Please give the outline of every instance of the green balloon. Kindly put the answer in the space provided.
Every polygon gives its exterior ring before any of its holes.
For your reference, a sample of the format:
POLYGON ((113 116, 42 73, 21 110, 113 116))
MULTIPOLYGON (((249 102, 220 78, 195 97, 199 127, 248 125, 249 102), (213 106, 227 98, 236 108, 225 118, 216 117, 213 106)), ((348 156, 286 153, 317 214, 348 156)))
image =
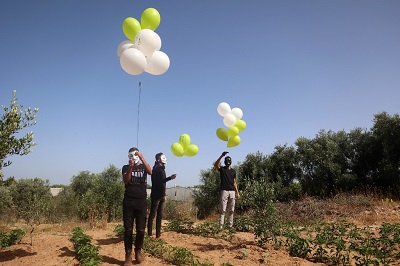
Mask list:
POLYGON ((227 147, 230 148, 234 147, 240 144, 241 140, 240 136, 238 135, 234 137, 230 137, 227 144, 227 147))
POLYGON ((191 140, 189 135, 187 134, 182 134, 179 139, 179 143, 181 144, 183 148, 185 148, 189 145, 191 140))
POLYGON ((123 22, 123 31, 126 37, 133 42, 135 41, 135 38, 137 34, 141 29, 141 25, 140 25, 139 21, 134 18, 130 17, 127 17, 123 22))
POLYGON ((228 131, 228 135, 231 137, 233 137, 239 134, 239 129, 237 127, 233 126, 229 128, 228 131))
POLYGON ((236 125, 235 123, 235 128, 236 126, 239 130, 239 132, 243 131, 246 127, 246 122, 243 120, 237 120, 236 125))
POLYGON ((158 11, 154 8, 148 8, 142 13, 141 20, 142 29, 150 29, 154 31, 159 25, 160 23, 160 15, 158 11))
POLYGON ((171 151, 174 155, 178 157, 182 157, 184 153, 184 150, 181 144, 179 143, 173 143, 171 146, 171 151))
POLYGON ((194 144, 189 144, 191 145, 188 145, 184 151, 184 155, 189 156, 195 156, 198 152, 198 146, 194 144))
POLYGON ((226 129, 222 128, 218 128, 216 132, 217 137, 221 140, 226 141, 228 141, 228 133, 226 129))

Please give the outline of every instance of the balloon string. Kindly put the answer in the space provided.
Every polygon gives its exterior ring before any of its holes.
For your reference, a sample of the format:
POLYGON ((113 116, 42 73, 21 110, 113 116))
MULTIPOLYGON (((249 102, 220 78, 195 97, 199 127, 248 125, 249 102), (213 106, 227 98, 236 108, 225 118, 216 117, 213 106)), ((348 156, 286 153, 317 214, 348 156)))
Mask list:
POLYGON ((139 98, 138 103, 137 118, 137 146, 139 149, 139 122, 140 108, 141 92, 141 82, 139 82, 139 98))

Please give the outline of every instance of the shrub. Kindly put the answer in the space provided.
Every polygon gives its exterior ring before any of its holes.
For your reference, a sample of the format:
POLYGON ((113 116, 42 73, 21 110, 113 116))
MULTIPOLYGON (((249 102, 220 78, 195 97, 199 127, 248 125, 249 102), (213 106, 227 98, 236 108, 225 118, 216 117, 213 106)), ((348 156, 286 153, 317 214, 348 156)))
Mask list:
POLYGON ((196 218, 196 215, 197 209, 194 205, 192 201, 183 201, 167 200, 165 206, 164 210, 163 219, 167 220, 176 219, 188 220, 196 218))
POLYGON ((11 231, 10 234, 7 234, 3 232, 0 232, 0 246, 4 248, 4 247, 8 247, 20 241, 25 234, 25 232, 21 229, 15 229, 11 231))
POLYGON ((80 261, 82 265, 87 266, 95 266, 99 265, 102 260, 102 256, 98 253, 100 246, 95 246, 91 244, 91 242, 92 238, 88 235, 84 233, 82 229, 78 227, 77 227, 73 229, 72 234, 71 240, 77 253, 77 259, 80 261))

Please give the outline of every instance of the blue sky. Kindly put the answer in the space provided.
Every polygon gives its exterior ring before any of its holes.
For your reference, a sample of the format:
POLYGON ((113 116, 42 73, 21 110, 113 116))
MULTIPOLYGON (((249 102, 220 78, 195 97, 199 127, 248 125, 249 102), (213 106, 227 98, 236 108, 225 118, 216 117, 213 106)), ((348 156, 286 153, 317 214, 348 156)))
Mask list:
POLYGON ((36 145, 28 156, 9 157, 14 164, 3 169, 5 177, 28 178, 38 177, 49 180, 51 184, 69 184, 72 177, 82 171, 99 173, 112 164, 120 167, 127 162, 128 148, 138 145, 148 162, 153 166, 155 153, 164 152, 168 159, 167 174, 177 173, 177 178, 167 185, 191 186, 199 183, 200 171, 210 168, 222 151, 228 150, 235 164, 243 160, 247 154, 259 151, 266 155, 272 153, 276 145, 293 145, 296 139, 302 136, 313 139, 320 129, 348 132, 356 127, 371 128, 374 114, 385 111, 392 115, 400 111, 400 0, 377 1, 359 0, 322 1, 318 0, 196 1, 69 0, 65 1, 43 0, 1 0, 0 5, 0 74, 0 104, 8 106, 12 96, 12 90, 16 90, 19 103, 26 107, 38 107, 37 125, 28 129, 34 131, 36 145), (167 72, 159 76, 144 73, 136 76, 127 74, 121 67, 117 55, 117 46, 126 39, 122 29, 122 22, 128 17, 140 18, 143 11, 149 7, 157 8, 161 16, 160 26, 155 30, 162 40, 161 50, 169 56, 171 64, 167 72), (226 143, 216 138, 215 129, 224 126, 216 108, 221 101, 242 109, 248 127, 240 134, 241 142, 237 147, 226 149, 226 143), (199 153, 193 157, 174 157, 169 148, 184 133, 189 134, 193 143, 199 147, 199 153), (139 90, 138 82, 142 82, 139 122, 139 131, 137 126, 139 90))

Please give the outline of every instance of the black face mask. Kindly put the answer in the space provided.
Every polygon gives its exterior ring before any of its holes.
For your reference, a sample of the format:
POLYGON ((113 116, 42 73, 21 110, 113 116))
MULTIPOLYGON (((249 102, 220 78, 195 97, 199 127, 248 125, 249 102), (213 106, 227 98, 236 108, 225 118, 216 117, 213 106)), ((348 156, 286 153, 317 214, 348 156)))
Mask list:
POLYGON ((226 166, 230 166, 231 164, 231 157, 226 157, 224 160, 224 162, 226 166))

